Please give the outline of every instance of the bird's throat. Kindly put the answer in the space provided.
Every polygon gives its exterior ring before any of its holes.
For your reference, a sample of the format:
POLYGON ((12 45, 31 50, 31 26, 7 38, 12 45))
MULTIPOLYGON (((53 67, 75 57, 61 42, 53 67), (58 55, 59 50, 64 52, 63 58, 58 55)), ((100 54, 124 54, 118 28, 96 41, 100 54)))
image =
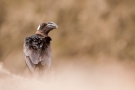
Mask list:
POLYGON ((49 35, 47 35, 42 32, 38 30, 37 29, 36 34, 39 34, 45 37, 47 36, 49 35))

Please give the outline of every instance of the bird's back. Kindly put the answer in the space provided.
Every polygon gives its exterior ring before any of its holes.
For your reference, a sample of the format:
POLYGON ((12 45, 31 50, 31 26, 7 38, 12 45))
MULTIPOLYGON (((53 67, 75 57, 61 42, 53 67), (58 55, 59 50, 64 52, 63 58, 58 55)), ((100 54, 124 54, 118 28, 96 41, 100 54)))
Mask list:
POLYGON ((41 35, 37 34, 33 35, 29 37, 26 37, 25 40, 25 46, 26 44, 29 48, 37 51, 41 51, 45 50, 46 47, 50 44, 51 38, 49 36, 45 37, 41 35))
POLYGON ((27 66, 30 68, 30 71, 34 71, 35 69, 38 65, 39 64, 43 65, 41 66, 45 66, 49 67, 51 62, 51 58, 52 56, 50 43, 51 39, 49 36, 45 37, 39 34, 36 34, 29 37, 26 37, 25 39, 24 48, 24 52, 27 66))

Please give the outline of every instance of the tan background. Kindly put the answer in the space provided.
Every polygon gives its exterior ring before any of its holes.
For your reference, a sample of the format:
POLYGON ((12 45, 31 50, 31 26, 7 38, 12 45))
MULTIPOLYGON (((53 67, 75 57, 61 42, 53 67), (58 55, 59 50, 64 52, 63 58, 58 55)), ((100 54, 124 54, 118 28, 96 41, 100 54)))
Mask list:
MULTIPOLYGON (((125 68, 126 66, 126 71, 134 71, 135 69, 135 39, 135 0, 0 0, 0 62, 3 62, 3 67, 7 69, 10 72, 15 74, 24 75, 28 72, 27 68, 24 61, 23 48, 23 43, 25 36, 29 36, 34 34, 37 28, 40 23, 45 22, 52 21, 58 24, 59 28, 49 33, 49 35, 52 39, 52 45, 53 55, 52 68, 55 72, 59 72, 59 68, 61 71, 61 67, 73 66, 73 67, 79 69, 75 66, 77 66, 81 69, 86 69, 91 73, 91 67, 95 67, 99 66, 99 63, 102 64, 101 67, 109 65, 113 62, 118 63, 112 65, 111 68, 115 68, 114 71, 116 70, 115 65, 119 67, 119 65, 125 68)), ((124 72, 125 75, 130 72, 124 72)), ((69 68, 69 71, 72 70, 72 68, 69 68)), ((116 71, 115 74, 120 71, 116 71)), ((120 76, 124 74, 122 73, 120 76)))

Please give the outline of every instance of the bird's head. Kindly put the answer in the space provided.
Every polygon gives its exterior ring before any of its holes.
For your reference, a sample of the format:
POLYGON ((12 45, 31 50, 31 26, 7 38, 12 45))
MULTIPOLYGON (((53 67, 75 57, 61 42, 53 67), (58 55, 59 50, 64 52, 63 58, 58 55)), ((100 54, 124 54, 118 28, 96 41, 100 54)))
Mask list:
POLYGON ((49 32, 54 29, 58 28, 57 24, 56 24, 53 22, 49 22, 45 23, 42 23, 38 26, 37 31, 38 32, 42 33, 46 35, 48 35, 49 32))

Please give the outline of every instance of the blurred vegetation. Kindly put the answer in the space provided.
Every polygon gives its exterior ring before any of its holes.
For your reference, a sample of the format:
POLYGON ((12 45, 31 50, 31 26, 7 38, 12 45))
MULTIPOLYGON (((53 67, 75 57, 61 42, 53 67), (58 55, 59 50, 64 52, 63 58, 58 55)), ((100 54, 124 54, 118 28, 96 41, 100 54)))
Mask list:
POLYGON ((84 57, 89 57, 96 58, 102 56, 118 58, 122 60, 126 59, 129 60, 135 60, 135 4, 135 0, 54 0, 16 0, 0 0, 0 61, 4 61, 8 60, 9 62, 14 61, 19 63, 22 59, 24 61, 23 53, 22 49, 23 45, 23 41, 25 37, 34 34, 38 25, 43 22, 53 21, 58 24, 59 28, 53 31, 49 34, 52 38, 53 59, 56 60, 60 58, 84 57))

